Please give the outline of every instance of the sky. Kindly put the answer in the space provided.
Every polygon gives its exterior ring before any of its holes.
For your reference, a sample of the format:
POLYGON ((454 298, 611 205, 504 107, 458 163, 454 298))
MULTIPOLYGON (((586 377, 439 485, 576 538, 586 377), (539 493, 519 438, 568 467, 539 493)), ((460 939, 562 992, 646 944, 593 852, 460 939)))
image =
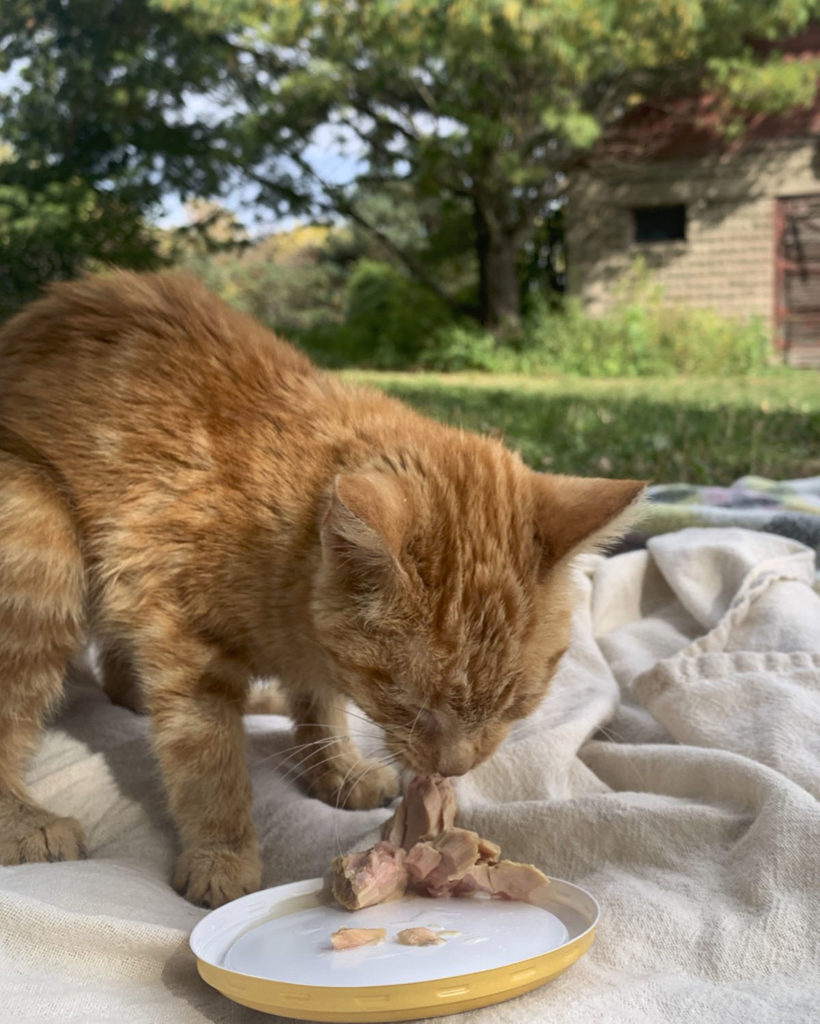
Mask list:
MULTIPOLYGON (((219 203, 236 216, 252 236, 261 236, 277 231, 288 230, 300 222, 300 218, 290 216, 278 217, 255 202, 257 186, 251 184, 232 189, 224 196, 218 199, 219 203)), ((340 153, 332 147, 329 128, 325 134, 320 128, 316 141, 304 151, 305 158, 320 176, 333 184, 343 184, 352 180, 361 166, 360 161, 352 153, 340 153)), ((151 221, 164 228, 173 228, 189 223, 183 202, 178 195, 169 192, 164 199, 162 211, 153 217, 151 221)))
MULTIPOLYGON (((362 148, 350 131, 341 134, 338 126, 322 125, 313 133, 313 140, 303 151, 303 157, 322 179, 334 185, 349 183, 363 169, 362 148)), ((300 218, 289 216, 277 216, 255 202, 258 186, 249 183, 231 189, 223 196, 218 198, 218 202, 237 217, 252 236, 261 236, 277 231, 287 230, 300 222, 300 218)), ((163 210, 151 219, 161 227, 168 228, 180 226, 189 222, 180 196, 168 193, 163 204, 163 210)), ((196 102, 188 107, 183 115, 207 117, 223 111, 207 98, 197 97, 196 102)))
MULTIPOLYGON (((318 127, 311 144, 306 147, 303 155, 310 165, 325 180, 333 184, 343 184, 351 181, 362 168, 361 158, 362 150, 351 131, 340 142, 340 130, 338 126, 325 125, 318 127)), ((251 236, 260 236, 294 227, 301 219, 291 216, 278 216, 255 202, 258 186, 248 184, 229 189, 223 197, 204 197, 214 199, 236 216, 237 220, 245 226, 251 236)), ((179 227, 189 222, 183 198, 173 190, 164 195, 161 208, 148 214, 148 221, 164 228, 179 227)), ((223 107, 213 98, 191 95, 186 98, 186 104, 180 114, 180 120, 221 117, 224 113, 223 107)), ((5 93, 24 84, 20 74, 20 62, 15 62, 8 71, 0 72, 0 93, 5 93)))

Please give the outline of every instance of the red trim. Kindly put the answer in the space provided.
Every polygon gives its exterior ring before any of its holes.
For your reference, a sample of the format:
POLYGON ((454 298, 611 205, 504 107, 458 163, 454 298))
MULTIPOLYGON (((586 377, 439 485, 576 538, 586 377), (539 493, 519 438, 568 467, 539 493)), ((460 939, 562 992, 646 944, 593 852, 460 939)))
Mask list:
POLYGON ((774 198, 774 266, 773 299, 773 323, 775 348, 783 353, 783 362, 786 358, 785 343, 785 337, 782 331, 783 315, 784 311, 782 303, 783 295, 783 271, 780 253, 784 222, 782 200, 774 198))
MULTIPOLYGON (((820 324, 820 309, 810 309, 793 311, 788 308, 786 297, 786 281, 788 273, 798 271, 813 274, 820 272, 820 263, 813 261, 811 266, 803 265, 785 256, 783 242, 786 225, 786 215, 788 207, 796 201, 807 199, 818 199, 818 194, 805 194, 775 198, 774 245, 774 262, 775 272, 773 301, 774 305, 775 339, 776 348, 783 353, 784 362, 788 361, 788 357, 791 347, 785 328, 786 323, 820 324)), ((819 343, 819 341, 798 345, 798 349, 808 349, 819 343)))

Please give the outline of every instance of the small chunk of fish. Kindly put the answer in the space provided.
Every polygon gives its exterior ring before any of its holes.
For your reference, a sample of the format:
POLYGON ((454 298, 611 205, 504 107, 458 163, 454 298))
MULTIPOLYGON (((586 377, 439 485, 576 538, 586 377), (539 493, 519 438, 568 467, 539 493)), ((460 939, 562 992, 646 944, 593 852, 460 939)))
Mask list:
POLYGON ((433 896, 447 895, 453 882, 460 880, 477 862, 479 855, 479 837, 474 831, 453 827, 446 830, 431 842, 418 842, 407 855, 406 864, 408 875, 414 886, 433 896))
POLYGON ((410 946, 420 946, 439 945, 443 944, 445 940, 438 934, 431 929, 423 926, 421 927, 413 927, 401 930, 397 935, 397 939, 399 943, 410 946))
POLYGON ((524 902, 545 908, 549 899, 549 878, 533 865, 506 860, 502 860, 495 864, 478 863, 472 867, 457 881, 450 888, 450 894, 454 896, 463 896, 478 892, 485 892, 494 897, 524 902))
POLYGON ((404 851, 386 842, 380 842, 370 849, 335 858, 332 864, 332 894, 340 905, 351 911, 397 898, 404 894, 407 884, 407 874, 404 851))
POLYGON ((479 862, 494 864, 500 860, 501 849, 499 845, 491 841, 479 836, 478 841, 478 856, 479 862))
POLYGON ((357 948, 366 945, 376 945, 382 943, 386 937, 386 928, 351 928, 341 927, 329 937, 334 950, 341 950, 357 948))

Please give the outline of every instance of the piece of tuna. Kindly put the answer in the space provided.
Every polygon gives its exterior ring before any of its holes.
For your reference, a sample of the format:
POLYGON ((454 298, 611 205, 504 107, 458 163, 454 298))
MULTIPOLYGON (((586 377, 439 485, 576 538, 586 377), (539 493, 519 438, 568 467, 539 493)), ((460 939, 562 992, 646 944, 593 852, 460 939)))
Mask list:
POLYGON ((479 854, 479 838, 477 833, 464 829, 453 827, 447 829, 431 842, 422 842, 413 847, 407 857, 407 870, 414 887, 432 896, 448 895, 452 884, 458 881, 476 864, 479 854))
POLYGON ((478 863, 468 870, 450 889, 451 896, 463 896, 478 892, 485 892, 494 897, 525 902, 538 906, 546 907, 549 896, 549 879, 538 869, 532 865, 506 860, 502 860, 496 864, 478 863))
POLYGON ((478 856, 479 862, 494 864, 499 862, 501 851, 500 846, 492 841, 485 839, 479 836, 478 841, 478 856))
POLYGON ((488 870, 493 896, 530 903, 544 908, 549 897, 549 878, 533 865, 505 860, 501 860, 497 864, 488 866, 488 870))
POLYGON ((420 946, 439 945, 443 944, 445 940, 432 930, 423 926, 421 927, 412 927, 399 931, 397 938, 399 943, 410 946, 420 946))
POLYGON ((429 842, 419 842, 412 847, 405 859, 405 865, 410 882, 420 884, 438 867, 442 859, 441 853, 429 842))
POLYGON ((352 949, 367 945, 376 945, 384 941, 386 937, 386 928, 350 928, 342 927, 332 934, 330 938, 333 949, 338 950, 352 949))
POLYGON ((382 835, 385 840, 408 851, 418 842, 433 839, 454 824, 456 812, 455 798, 450 779, 439 776, 424 777, 416 776, 409 783, 405 795, 393 817, 386 823, 382 835))
POLYGON ((371 849, 338 858, 333 862, 333 893, 341 905, 352 910, 400 897, 409 885, 415 891, 432 896, 463 896, 483 891, 493 897, 522 901, 545 907, 548 896, 549 879, 534 866, 500 859, 501 847, 472 831, 454 826, 455 800, 449 779, 437 777, 425 778, 416 777, 409 784, 404 799, 384 830, 385 839, 371 849))
POLYGON ((490 865, 483 863, 478 863, 469 869, 462 878, 453 883, 450 889, 450 896, 466 896, 478 892, 484 892, 492 894, 493 890, 490 875, 490 865))
POLYGON ((404 894, 407 883, 407 874, 404 851, 386 842, 380 842, 370 849, 335 858, 332 864, 332 891, 335 898, 345 909, 354 910, 400 897, 404 894))

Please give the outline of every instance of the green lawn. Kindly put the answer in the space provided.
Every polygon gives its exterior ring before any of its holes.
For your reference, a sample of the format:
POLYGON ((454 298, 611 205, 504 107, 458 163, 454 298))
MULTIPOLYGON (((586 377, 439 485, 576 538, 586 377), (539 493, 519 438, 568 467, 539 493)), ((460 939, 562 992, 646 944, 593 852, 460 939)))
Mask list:
POLYGON ((498 434, 534 468, 587 475, 630 476, 660 482, 678 481, 724 484, 750 473, 777 479, 820 474, 820 372, 777 370, 763 377, 586 379, 570 378, 538 378, 468 374, 426 374, 344 371, 343 377, 378 386, 434 418, 470 429, 498 434))

